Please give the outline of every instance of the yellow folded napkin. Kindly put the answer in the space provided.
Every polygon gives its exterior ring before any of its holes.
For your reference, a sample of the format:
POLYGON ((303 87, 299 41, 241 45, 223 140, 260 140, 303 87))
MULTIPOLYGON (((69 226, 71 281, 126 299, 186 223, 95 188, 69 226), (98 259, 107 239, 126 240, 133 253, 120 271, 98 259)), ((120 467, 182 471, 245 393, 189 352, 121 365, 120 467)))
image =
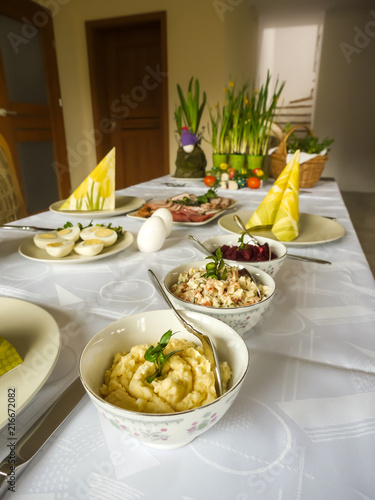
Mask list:
POLYGON ((19 355, 16 349, 4 338, 0 336, 0 376, 3 375, 17 366, 23 362, 22 358, 19 355))
POLYGON ((249 220, 246 225, 247 229, 258 226, 272 226, 271 230, 276 237, 281 241, 290 241, 296 238, 299 234, 299 206, 298 202, 299 190, 299 150, 297 150, 290 161, 283 170, 257 209, 249 220))
POLYGON ((115 148, 112 149, 101 161, 90 174, 64 203, 60 206, 59 210, 94 210, 115 209, 115 148))

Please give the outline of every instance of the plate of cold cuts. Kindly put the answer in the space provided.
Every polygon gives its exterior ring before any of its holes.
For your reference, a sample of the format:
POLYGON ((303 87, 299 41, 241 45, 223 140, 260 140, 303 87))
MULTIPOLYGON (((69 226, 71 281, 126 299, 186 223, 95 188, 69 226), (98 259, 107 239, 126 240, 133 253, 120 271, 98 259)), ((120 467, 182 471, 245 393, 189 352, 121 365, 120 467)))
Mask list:
POLYGON ((193 225, 191 226, 206 224, 223 214, 228 208, 232 208, 235 204, 236 200, 219 196, 211 188, 208 192, 200 196, 185 192, 167 199, 161 200, 152 200, 143 204, 139 209, 132 212, 127 213, 128 217, 147 219, 159 208, 166 208, 171 212, 174 223, 184 225, 193 225))

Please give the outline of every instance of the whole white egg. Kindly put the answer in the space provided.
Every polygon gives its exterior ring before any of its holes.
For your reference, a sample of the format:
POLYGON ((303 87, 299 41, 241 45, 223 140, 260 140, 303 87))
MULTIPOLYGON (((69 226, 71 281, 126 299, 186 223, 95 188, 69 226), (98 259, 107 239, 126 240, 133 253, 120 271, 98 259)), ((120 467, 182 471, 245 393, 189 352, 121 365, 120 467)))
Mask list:
POLYGON ((166 208, 159 208, 153 213, 151 217, 155 216, 159 217, 164 221, 166 229, 166 236, 167 238, 170 234, 172 230, 173 221, 173 217, 170 211, 166 208))
POLYGON ((58 236, 67 240, 70 240, 74 242, 78 240, 80 236, 80 230, 78 226, 73 226, 71 227, 65 228, 58 231, 58 236))
POLYGON ((91 239, 85 240, 79 243, 74 246, 74 251, 79 254, 81 255, 88 256, 93 256, 97 255, 103 250, 104 246, 103 242, 101 240, 93 238, 94 239, 91 239))
POLYGON ((59 240, 61 241, 57 241, 50 243, 48 243, 45 248, 48 254, 54 257, 61 258, 67 256, 73 249, 74 245, 74 241, 70 240, 59 240))
POLYGON ((45 249, 46 245, 53 242, 58 241, 63 239, 59 237, 57 231, 49 231, 51 232, 36 234, 33 239, 33 240, 35 244, 38 248, 45 249))
POLYGON ((103 243, 105 247, 112 245, 117 241, 117 233, 113 230, 105 227, 97 226, 94 226, 83 229, 80 233, 80 237, 84 240, 91 239, 93 238, 96 239, 100 239, 103 243))
POLYGON ((166 236, 166 227, 164 221, 160 217, 156 216, 152 216, 144 222, 139 231, 137 237, 137 241, 138 249, 142 252, 155 252, 161 249, 164 243, 166 236))

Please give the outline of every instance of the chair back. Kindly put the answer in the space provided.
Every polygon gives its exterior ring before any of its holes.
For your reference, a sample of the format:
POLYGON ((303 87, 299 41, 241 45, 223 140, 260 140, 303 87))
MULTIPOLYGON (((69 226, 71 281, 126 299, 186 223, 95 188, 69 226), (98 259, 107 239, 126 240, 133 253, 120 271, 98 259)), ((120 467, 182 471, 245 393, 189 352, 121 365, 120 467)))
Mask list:
POLYGON ((2 224, 16 220, 25 216, 26 212, 25 204, 17 179, 16 174, 9 146, 4 138, 0 133, 0 224, 2 224))

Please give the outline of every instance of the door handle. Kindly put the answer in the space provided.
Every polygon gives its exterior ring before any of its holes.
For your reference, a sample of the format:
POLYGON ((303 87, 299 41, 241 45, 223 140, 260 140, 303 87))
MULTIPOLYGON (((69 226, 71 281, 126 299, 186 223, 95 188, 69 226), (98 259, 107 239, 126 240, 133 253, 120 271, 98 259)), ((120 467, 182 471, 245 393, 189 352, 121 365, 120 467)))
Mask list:
POLYGON ((15 111, 7 110, 4 108, 0 108, 0 115, 1 117, 5 117, 9 115, 14 115, 12 116, 19 114, 15 111))

